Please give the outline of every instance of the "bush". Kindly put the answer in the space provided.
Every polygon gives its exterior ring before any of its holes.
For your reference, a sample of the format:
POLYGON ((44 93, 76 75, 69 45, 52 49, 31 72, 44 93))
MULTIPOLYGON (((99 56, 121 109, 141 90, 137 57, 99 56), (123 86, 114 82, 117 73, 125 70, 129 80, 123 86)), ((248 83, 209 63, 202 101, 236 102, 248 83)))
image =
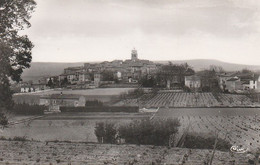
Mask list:
POLYGON ((128 125, 121 126, 119 129, 119 136, 124 139, 126 143, 135 144, 153 145, 168 146, 169 144, 169 139, 173 136, 178 132, 178 128, 180 125, 180 123, 178 119, 168 119, 164 120, 160 119, 151 121, 153 120, 145 119, 147 120, 135 121, 133 122, 128 125))
POLYGON ((2 126, 6 126, 8 124, 8 120, 6 116, 3 112, 0 112, 0 125, 2 126))
POLYGON ((96 122, 95 133, 95 134, 97 138, 99 143, 109 143, 113 144, 116 143, 116 136, 117 132, 115 126, 115 124, 114 123, 110 123, 106 122, 107 123, 101 122, 97 123, 96 122))
POLYGON ((144 90, 139 88, 137 89, 135 89, 131 91, 129 91, 126 93, 124 93, 120 95, 120 99, 133 99, 141 97, 144 93, 144 90))
POLYGON ((85 106, 93 106, 102 107, 103 106, 103 102, 96 100, 92 100, 94 101, 86 101, 85 106))
POLYGON ((16 135, 13 139, 13 141, 28 141, 28 140, 26 136, 21 137, 17 136, 16 135))
POLYGON ((12 110, 15 114, 24 115, 43 115, 44 113, 44 109, 45 111, 46 107, 42 105, 31 105, 24 103, 22 104, 15 104, 12 110))
MULTIPOLYGON (((216 138, 214 137, 207 137, 199 135, 200 136, 188 134, 185 139, 183 147, 185 148, 200 149, 213 149, 213 148, 215 141, 216 138)), ((223 139, 219 138, 218 139, 216 150, 228 151, 232 145, 227 141, 223 139)))

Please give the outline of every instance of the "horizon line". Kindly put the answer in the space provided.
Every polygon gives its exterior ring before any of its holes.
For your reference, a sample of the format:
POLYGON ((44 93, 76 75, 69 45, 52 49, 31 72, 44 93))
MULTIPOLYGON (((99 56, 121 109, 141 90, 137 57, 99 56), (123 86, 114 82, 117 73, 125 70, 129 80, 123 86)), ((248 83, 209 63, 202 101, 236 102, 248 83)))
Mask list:
MULTIPOLYGON (((180 62, 200 60, 209 60, 221 62, 229 64, 245 65, 248 66, 260 66, 260 65, 252 64, 248 64, 236 63, 228 62, 216 59, 209 59, 197 58, 199 59, 193 58, 195 59, 191 59, 175 60, 150 60, 148 61, 157 62, 175 62, 173 61, 180 62)), ((128 59, 122 60, 122 59, 116 59, 112 60, 108 61, 110 60, 97 61, 99 60, 95 61, 79 61, 71 62, 63 61, 65 62, 59 61, 48 61, 50 62, 46 61, 33 61, 30 63, 68 63, 72 64, 73 63, 100 63, 106 61, 110 62, 116 60, 120 60, 124 61, 126 60, 130 60, 128 59)), ((147 59, 139 59, 142 60, 149 60, 147 59)))

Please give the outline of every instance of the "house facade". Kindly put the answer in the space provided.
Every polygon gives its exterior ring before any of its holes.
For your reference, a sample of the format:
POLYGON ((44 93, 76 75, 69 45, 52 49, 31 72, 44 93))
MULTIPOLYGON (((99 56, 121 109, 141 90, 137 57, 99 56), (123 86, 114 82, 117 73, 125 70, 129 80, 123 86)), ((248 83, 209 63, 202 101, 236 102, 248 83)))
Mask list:
POLYGON ((185 86, 191 88, 195 88, 196 89, 201 87, 201 80, 199 76, 193 75, 191 76, 185 76, 185 86))
POLYGON ((86 102, 86 100, 84 96, 71 95, 55 94, 53 95, 41 96, 40 99, 39 103, 40 105, 44 105, 49 107, 49 110, 60 110, 58 109, 62 106, 69 107, 84 107, 86 102))

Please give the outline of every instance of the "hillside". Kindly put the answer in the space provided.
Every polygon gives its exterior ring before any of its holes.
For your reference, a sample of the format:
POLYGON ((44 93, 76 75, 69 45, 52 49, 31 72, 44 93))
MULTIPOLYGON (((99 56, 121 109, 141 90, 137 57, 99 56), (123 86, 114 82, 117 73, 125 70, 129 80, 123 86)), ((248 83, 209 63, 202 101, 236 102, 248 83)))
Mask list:
MULTIPOLYGON (((30 68, 25 70, 22 76, 23 80, 34 80, 44 76, 53 76, 58 75, 62 73, 64 68, 68 67, 81 66, 83 65, 83 61, 82 63, 63 63, 43 62, 32 62, 30 68)), ((186 63, 186 62, 191 66, 192 66, 195 71, 198 71, 204 69, 209 68, 210 65, 222 66, 226 71, 234 71, 241 70, 245 68, 252 70, 260 70, 260 66, 254 65, 250 65, 236 64, 224 62, 216 60, 204 59, 197 59, 193 60, 182 60, 170 61, 175 64, 186 63)), ((156 61, 154 62, 162 63, 166 64, 169 61, 156 61)))
MULTIPOLYGON (((239 64, 224 62, 218 60, 210 59, 193 59, 191 60, 182 60, 170 61, 174 64, 188 63, 191 67, 192 66, 195 71, 198 71, 209 68, 210 65, 220 66, 223 67, 224 70, 229 71, 236 71, 241 70, 247 68, 245 69, 253 70, 257 71, 260 70, 260 66, 258 65, 249 65, 239 64)), ((165 64, 169 62, 167 61, 156 61, 159 63, 163 63, 165 64)))
POLYGON ((32 62, 31 65, 31 67, 27 69, 25 69, 22 75, 22 79, 25 81, 30 80, 35 80, 41 77, 49 76, 53 76, 61 74, 63 72, 64 68, 70 67, 81 66, 84 64, 82 63, 61 63, 43 62, 32 62))

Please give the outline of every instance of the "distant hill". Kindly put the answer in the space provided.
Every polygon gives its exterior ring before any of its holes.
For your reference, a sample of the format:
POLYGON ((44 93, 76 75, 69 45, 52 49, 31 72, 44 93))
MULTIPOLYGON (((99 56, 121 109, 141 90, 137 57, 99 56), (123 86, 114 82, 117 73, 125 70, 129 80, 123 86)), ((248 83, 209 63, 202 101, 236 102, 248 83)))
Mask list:
POLYGON ((41 77, 45 77, 59 75, 62 73, 63 73, 64 68, 71 67, 79 66, 83 66, 83 63, 61 63, 43 62, 32 62, 31 65, 31 67, 27 69, 25 69, 22 75, 22 79, 25 81, 32 80, 36 80, 40 78, 41 77))
MULTIPOLYGON (((40 77, 49 76, 53 76, 61 74, 63 72, 64 68, 71 67, 79 66, 83 66, 84 62, 80 63, 62 63, 42 62, 32 62, 30 68, 25 70, 22 76, 22 77, 24 81, 31 80, 36 80, 40 78, 40 77)), ((260 70, 260 66, 254 65, 250 65, 236 64, 224 62, 218 60, 204 59, 195 59, 193 60, 181 60, 171 61, 172 63, 177 64, 183 63, 187 62, 190 66, 192 66, 195 71, 197 71, 209 68, 210 65, 222 66, 226 71, 234 71, 241 70, 245 68, 252 70, 260 70)), ((155 61, 155 62, 167 64, 169 62, 167 61, 155 61)))
MULTIPOLYGON (((178 64, 185 63, 187 62, 195 71, 199 71, 204 69, 208 69, 210 66, 211 65, 219 66, 223 67, 224 70, 229 71, 238 71, 246 68, 247 69, 251 70, 258 71, 260 70, 260 65, 252 65, 236 64, 232 63, 224 62, 218 60, 206 59, 194 59, 190 60, 181 60, 171 61, 174 64, 178 64)), ((169 61, 157 61, 155 62, 167 64, 169 61)))

